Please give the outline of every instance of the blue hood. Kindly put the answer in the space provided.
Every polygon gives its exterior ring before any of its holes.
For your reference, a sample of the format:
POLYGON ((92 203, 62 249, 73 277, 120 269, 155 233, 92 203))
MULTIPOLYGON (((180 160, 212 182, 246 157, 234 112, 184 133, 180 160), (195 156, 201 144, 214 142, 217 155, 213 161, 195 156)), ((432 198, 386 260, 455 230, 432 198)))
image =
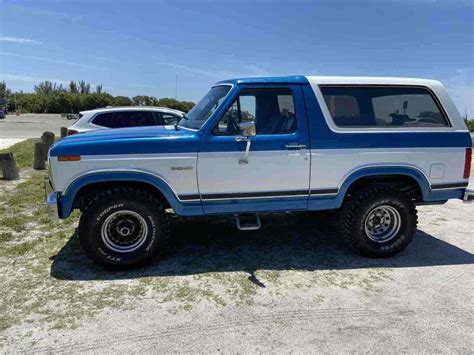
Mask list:
POLYGON ((176 130, 173 128, 169 129, 162 126, 160 127, 140 127, 100 130, 78 134, 66 137, 62 139, 52 146, 49 153, 51 156, 68 155, 102 155, 125 154, 142 154, 165 153, 197 152, 199 137, 197 132, 182 129, 176 130))

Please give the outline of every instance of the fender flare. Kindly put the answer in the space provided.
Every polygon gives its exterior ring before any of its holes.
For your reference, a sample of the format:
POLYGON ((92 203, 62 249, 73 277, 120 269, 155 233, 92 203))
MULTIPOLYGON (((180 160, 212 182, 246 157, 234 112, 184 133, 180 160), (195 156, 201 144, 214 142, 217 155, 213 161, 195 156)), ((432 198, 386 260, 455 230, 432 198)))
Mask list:
POLYGON ((339 190, 338 199, 338 207, 341 206, 348 190, 353 183, 360 179, 373 176, 394 175, 400 175, 412 178, 416 181, 422 194, 423 200, 428 200, 431 192, 431 187, 428 179, 424 173, 418 168, 410 166, 371 166, 369 167, 362 167, 352 172, 346 177, 339 190))
POLYGON ((72 181, 58 200, 60 209, 58 209, 59 217, 63 219, 68 217, 72 211, 73 204, 77 194, 81 189, 91 184, 103 182, 124 182, 128 181, 145 183, 157 189, 165 198, 169 204, 175 211, 177 213, 182 210, 182 205, 173 190, 165 180, 155 175, 146 172, 130 171, 100 171, 98 172, 91 172, 81 176, 72 181))

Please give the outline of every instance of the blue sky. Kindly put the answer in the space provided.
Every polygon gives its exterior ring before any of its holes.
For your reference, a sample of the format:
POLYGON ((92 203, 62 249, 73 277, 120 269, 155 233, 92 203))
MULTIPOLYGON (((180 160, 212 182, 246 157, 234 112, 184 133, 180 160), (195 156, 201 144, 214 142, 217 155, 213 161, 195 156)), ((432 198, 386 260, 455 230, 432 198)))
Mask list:
POLYGON ((470 115, 474 116, 474 0, 400 0, 322 1, 208 0, 142 1, 60 0, 24 1, 0 0, 0 80, 5 80, 10 88, 31 91, 34 84, 42 80, 64 82, 83 79, 92 83, 102 83, 107 91, 115 95, 153 95, 159 97, 175 97, 175 76, 178 75, 178 99, 195 101, 216 81, 232 77, 299 74, 312 75, 357 75, 422 77, 440 79, 449 89, 462 115, 466 107, 470 115))

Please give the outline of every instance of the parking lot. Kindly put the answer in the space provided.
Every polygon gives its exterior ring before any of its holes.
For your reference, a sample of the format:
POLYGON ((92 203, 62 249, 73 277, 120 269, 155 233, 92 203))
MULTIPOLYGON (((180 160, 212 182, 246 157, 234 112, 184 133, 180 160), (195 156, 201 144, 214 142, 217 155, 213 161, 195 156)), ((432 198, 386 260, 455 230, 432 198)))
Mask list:
POLYGON ((7 115, 5 119, 0 120, 0 139, 39 138, 44 131, 50 131, 54 133, 58 136, 60 135, 60 127, 67 127, 73 124, 75 122, 62 117, 58 114, 22 114, 18 116, 14 115, 7 115))

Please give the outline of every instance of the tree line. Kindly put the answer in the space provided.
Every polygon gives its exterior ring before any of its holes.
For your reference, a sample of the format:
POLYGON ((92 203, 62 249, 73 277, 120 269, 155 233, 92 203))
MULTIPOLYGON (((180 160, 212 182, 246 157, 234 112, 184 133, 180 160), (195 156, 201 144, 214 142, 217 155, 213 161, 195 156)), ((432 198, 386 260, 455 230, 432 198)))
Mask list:
POLYGON ((0 84, 0 107, 6 107, 10 112, 18 110, 21 112, 40 113, 77 113, 84 110, 89 110, 101 107, 110 106, 130 106, 134 105, 157 106, 172 108, 187 112, 194 106, 194 102, 176 100, 172 98, 163 98, 159 99, 152 96, 138 95, 133 97, 123 96, 114 96, 106 92, 101 84, 97 85, 91 90, 91 84, 84 81, 71 81, 67 86, 49 81, 44 81, 34 86, 34 92, 26 92, 20 91, 12 92, 3 80, 0 84))

